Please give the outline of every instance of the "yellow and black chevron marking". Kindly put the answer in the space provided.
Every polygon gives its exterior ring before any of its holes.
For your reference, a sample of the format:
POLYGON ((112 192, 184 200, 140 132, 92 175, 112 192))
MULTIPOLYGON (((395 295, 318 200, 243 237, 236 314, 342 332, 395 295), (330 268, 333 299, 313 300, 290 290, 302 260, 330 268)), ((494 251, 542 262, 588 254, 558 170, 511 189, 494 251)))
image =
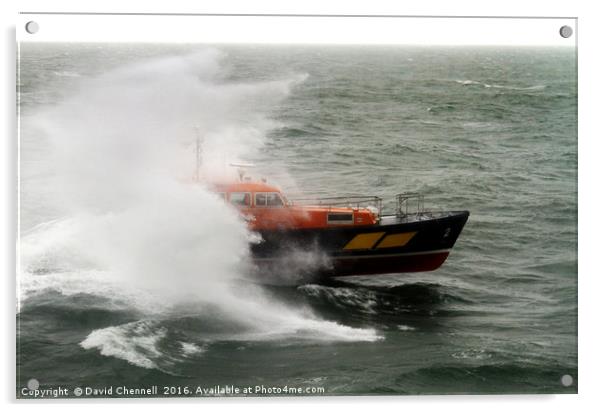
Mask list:
POLYGON ((352 240, 347 243, 343 249, 346 250, 371 249, 374 245, 386 232, 376 232, 370 233, 360 234, 356 235, 352 240))
POLYGON ((414 236, 418 232, 408 232, 404 233, 401 233, 388 235, 377 245, 377 249, 385 248, 400 247, 405 246, 414 236))
MULTIPOLYGON (((344 246, 343 250, 359 250, 372 249, 383 237, 387 233, 383 232, 375 232, 369 233, 359 234, 354 237, 344 246)), ((418 232, 408 232, 406 233, 401 233, 386 235, 382 241, 376 246, 377 249, 384 248, 401 247, 406 245, 414 236, 418 232)))

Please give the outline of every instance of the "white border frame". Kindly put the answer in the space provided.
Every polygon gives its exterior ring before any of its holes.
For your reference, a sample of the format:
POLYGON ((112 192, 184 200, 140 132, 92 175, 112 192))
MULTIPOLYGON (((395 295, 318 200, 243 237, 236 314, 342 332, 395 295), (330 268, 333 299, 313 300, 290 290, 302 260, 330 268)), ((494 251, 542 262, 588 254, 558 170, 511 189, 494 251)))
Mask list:
MULTIPOLYGON (((493 16, 523 15, 574 16, 579 18, 579 274, 579 395, 537 396, 472 396, 356 398, 320 398, 286 399, 210 399, 190 401, 180 400, 176 402, 180 407, 187 407, 196 411, 200 407, 226 407, 237 405, 253 410, 281 409, 284 402, 292 410, 314 408, 321 404, 326 408, 343 405, 350 410, 365 410, 377 402, 377 407, 386 409, 417 408, 421 410, 480 411, 485 407, 490 411, 503 411, 515 407, 527 407, 532 410, 565 411, 577 406, 581 409, 592 409, 599 404, 600 333, 596 316, 601 310, 598 247, 602 224, 598 218, 601 193, 598 178, 602 173, 599 161, 602 131, 599 120, 599 99, 602 94, 600 75, 602 71, 601 58, 598 49, 602 31, 598 9, 593 1, 575 0, 570 2, 554 0, 525 2, 521 0, 506 0, 502 2, 484 2, 472 0, 440 1, 425 1, 408 4, 400 2, 348 0, 332 0, 328 2, 313 0, 284 2, 275 0, 255 0, 251 3, 244 0, 208 0, 201 3, 189 0, 171 0, 168 4, 160 0, 148 0, 142 3, 131 0, 106 0, 96 3, 71 0, 54 0, 51 5, 42 0, 9 0, 1 3, 2 11, 4 57, 3 64, 1 111, 5 134, 2 188, 4 194, 3 213, 5 232, 2 238, 2 260, 5 264, 5 275, 13 272, 15 263, 16 201, 16 140, 9 137, 16 134, 15 77, 15 13, 24 10, 82 11, 213 12, 237 12, 338 13, 423 14, 431 15, 474 14, 493 16)), ((10 411, 14 404, 15 366, 14 276, 4 276, 6 319, 2 342, 2 352, 5 357, 4 365, 9 365, 0 376, 0 385, 5 403, 10 411)), ((83 404, 88 408, 104 409, 107 402, 118 408, 127 408, 134 403, 144 403, 147 410, 162 410, 174 400, 110 400, 102 403, 79 401, 60 401, 36 401, 37 407, 64 412, 65 403, 78 408, 83 404)), ((19 401, 21 408, 28 409, 35 402, 19 401)))

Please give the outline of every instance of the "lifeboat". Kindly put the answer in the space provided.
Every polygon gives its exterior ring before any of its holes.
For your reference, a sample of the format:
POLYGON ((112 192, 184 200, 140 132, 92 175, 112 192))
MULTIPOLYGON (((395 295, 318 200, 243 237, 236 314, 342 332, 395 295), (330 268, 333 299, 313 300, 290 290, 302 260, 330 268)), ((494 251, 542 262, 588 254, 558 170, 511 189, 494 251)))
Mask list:
POLYGON ((248 223, 249 228, 260 235, 261 240, 252 246, 252 254, 259 273, 285 272, 289 270, 311 272, 312 276, 326 277, 431 271, 440 267, 447 259, 469 216, 466 210, 435 212, 424 210, 422 194, 404 193, 396 195, 394 212, 389 214, 382 213, 382 199, 374 196, 361 196, 289 200, 278 187, 268 184, 264 179, 255 181, 241 174, 240 181, 213 185, 213 190, 232 206, 238 209, 248 223))

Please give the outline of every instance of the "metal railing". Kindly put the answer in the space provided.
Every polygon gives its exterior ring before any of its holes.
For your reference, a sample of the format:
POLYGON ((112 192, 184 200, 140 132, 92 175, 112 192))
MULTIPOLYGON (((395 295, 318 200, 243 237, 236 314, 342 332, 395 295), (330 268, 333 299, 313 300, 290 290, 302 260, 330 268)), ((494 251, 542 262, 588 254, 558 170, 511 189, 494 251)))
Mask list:
POLYGON ((339 207, 344 208, 351 208, 356 210, 369 207, 370 206, 375 207, 378 212, 379 218, 382 210, 382 198, 375 196, 341 196, 337 197, 289 199, 292 205, 302 205, 308 207, 314 206, 318 207, 335 208, 339 207))
POLYGON ((420 193, 414 192, 404 192, 396 195, 397 206, 396 215, 399 217, 418 216, 426 213, 424 206, 424 195, 420 193))
MULTIPOLYGON (((383 199, 376 196, 341 196, 337 197, 315 198, 300 198, 290 199, 290 205, 301 205, 305 207, 350 208, 357 210, 371 206, 375 207, 379 218, 386 215, 383 210, 383 199)), ((395 195, 395 215, 400 218, 404 218, 419 217, 424 215, 428 215, 430 211, 425 209, 424 204, 424 195, 416 192, 406 192, 395 195)), ((394 205, 389 204, 390 207, 394 205)))

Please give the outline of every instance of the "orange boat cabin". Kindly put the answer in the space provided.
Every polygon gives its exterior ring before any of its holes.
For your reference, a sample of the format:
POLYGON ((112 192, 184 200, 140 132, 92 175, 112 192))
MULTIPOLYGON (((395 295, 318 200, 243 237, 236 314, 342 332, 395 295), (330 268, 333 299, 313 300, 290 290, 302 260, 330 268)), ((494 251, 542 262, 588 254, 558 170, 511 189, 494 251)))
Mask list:
POLYGON ((252 230, 310 229, 347 226, 366 226, 378 224, 379 219, 379 212, 376 208, 345 205, 334 206, 325 204, 301 205, 288 201, 279 189, 264 182, 243 181, 229 184, 219 184, 214 186, 214 190, 223 197, 224 201, 228 202, 240 210, 252 230))

